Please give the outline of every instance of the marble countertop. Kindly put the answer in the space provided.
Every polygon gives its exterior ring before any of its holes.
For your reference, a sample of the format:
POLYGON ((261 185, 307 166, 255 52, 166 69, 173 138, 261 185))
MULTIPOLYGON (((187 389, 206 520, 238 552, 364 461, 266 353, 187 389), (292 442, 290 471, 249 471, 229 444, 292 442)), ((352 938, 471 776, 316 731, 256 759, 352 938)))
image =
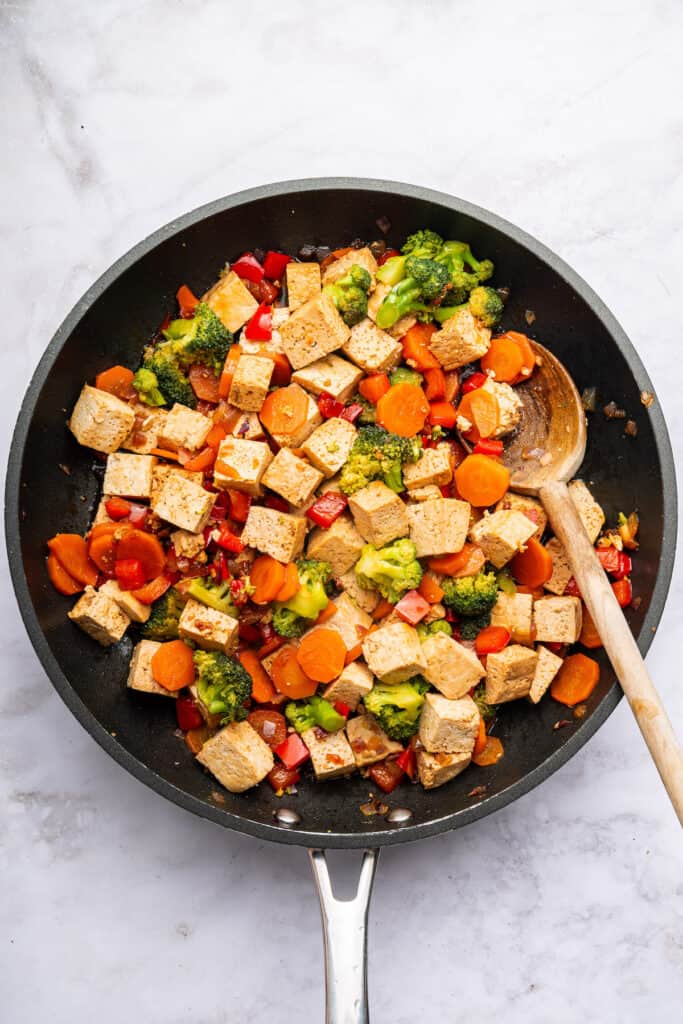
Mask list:
MULTIPOLYGON (((668 420, 675 453, 683 451, 683 413, 671 359, 680 342, 680 273, 683 268, 681 5, 672 0, 599 0, 595 3, 490 0, 485 9, 455 2, 415 4, 399 0, 333 5, 200 2, 39 0, 0 4, 4 206, 2 216, 3 315, 0 420, 5 451, 24 387, 54 329, 87 286, 117 257, 157 226, 205 201, 267 180, 345 174, 414 181, 468 198, 521 225, 571 262, 610 306, 640 351, 668 420)), ((112 762, 72 718, 51 687, 26 639, 5 571, 0 592, 3 685, 0 697, 0 791, 2 798, 0 935, 3 1020, 66 1023, 91 1019, 116 1024, 131 1012, 146 1024, 240 1024, 323 1019, 322 953, 318 910, 305 852, 232 835, 160 800, 112 762)), ((373 1020, 407 1024, 423 1018, 452 1022, 641 1022, 679 1017, 683 992, 683 916, 680 831, 624 702, 586 748, 546 783, 497 815, 452 834, 382 854, 371 912, 370 979, 373 1020)), ((679 732, 683 734, 683 691, 678 670, 683 639, 683 575, 679 567, 648 662, 679 732)))

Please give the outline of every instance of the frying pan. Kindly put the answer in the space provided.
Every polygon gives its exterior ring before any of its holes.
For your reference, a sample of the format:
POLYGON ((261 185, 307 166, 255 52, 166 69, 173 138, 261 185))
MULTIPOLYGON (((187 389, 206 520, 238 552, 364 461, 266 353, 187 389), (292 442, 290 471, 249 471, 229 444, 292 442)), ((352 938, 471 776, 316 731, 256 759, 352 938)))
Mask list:
POLYGON ((32 643, 50 679, 71 711, 104 749, 134 776, 174 803, 223 826, 264 839, 309 847, 322 907, 326 946, 327 1022, 367 1022, 365 972, 367 908, 379 847, 423 838, 467 824, 513 801, 551 775, 594 734, 622 696, 610 666, 601 656, 601 682, 589 700, 585 716, 558 730, 552 727, 563 715, 549 698, 536 706, 517 701, 503 709, 497 727, 506 755, 494 768, 471 768, 443 788, 426 793, 418 786, 402 786, 384 801, 390 809, 366 817, 359 808, 368 802, 369 782, 360 777, 321 784, 303 780, 295 796, 279 800, 265 784, 243 795, 228 794, 200 769, 175 731, 174 704, 127 691, 125 684, 132 643, 129 638, 109 651, 101 649, 66 620, 68 602, 50 587, 45 570, 45 540, 58 531, 85 532, 98 497, 100 478, 92 453, 78 446, 64 424, 84 381, 114 362, 136 366, 143 345, 171 308, 176 288, 184 281, 201 294, 228 259, 255 247, 296 252, 305 243, 339 246, 358 236, 370 242, 388 228, 387 243, 397 245, 412 231, 425 227, 471 242, 474 252, 494 259, 497 285, 511 286, 503 327, 531 333, 566 364, 579 389, 597 387, 600 406, 612 399, 638 423, 638 438, 625 437, 622 420, 607 421, 599 411, 592 416, 583 478, 588 480, 611 522, 619 511, 640 510, 641 546, 634 564, 633 585, 642 602, 626 612, 644 655, 662 613, 672 571, 676 524, 676 493, 673 460, 665 423, 657 402, 645 409, 639 394, 653 389, 642 363, 618 323, 595 294, 566 264, 535 239, 493 214, 448 195, 413 186, 377 180, 336 178, 300 180, 264 186, 218 200, 162 227, 116 262, 76 304, 50 343, 26 392, 10 450, 6 492, 6 530, 11 574, 22 615, 32 643), (357 897, 348 903, 334 899, 323 850, 331 848, 365 848, 357 897))

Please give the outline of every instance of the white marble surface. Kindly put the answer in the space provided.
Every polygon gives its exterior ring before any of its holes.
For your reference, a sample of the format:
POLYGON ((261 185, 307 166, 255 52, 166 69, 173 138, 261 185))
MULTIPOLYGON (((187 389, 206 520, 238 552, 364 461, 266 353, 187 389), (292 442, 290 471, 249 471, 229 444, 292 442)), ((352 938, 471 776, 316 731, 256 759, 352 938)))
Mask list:
MULTIPOLYGON (((490 0, 486 6, 448 2, 246 3, 113 0, 3 3, 0 12, 3 321, 0 414, 5 449, 23 389, 51 334, 82 291, 127 247, 170 218, 214 197, 269 180, 320 174, 356 174, 419 182, 469 198, 522 225, 564 256, 602 294, 638 347, 655 382, 679 454, 683 449, 680 382, 671 367, 680 363, 680 280, 683 263, 681 4, 674 0, 596 0, 592 3, 490 0)), ((78 726, 52 690, 25 637, 4 570, 1 595, 0 782, 3 812, 0 830, 0 983, 3 1021, 118 1024, 132 1013, 146 1024, 240 1024, 322 1020, 323 992, 318 912, 304 852, 231 835, 165 803, 120 770, 78 726)), ((678 1019, 683 998, 681 835, 627 709, 623 704, 585 750, 538 790, 484 822, 426 843, 387 851, 382 857, 371 914, 371 993, 375 1022, 617 1022, 625 1024, 678 1019)), ((683 642, 683 577, 680 570, 648 661, 679 731, 683 732, 680 653, 683 642)))

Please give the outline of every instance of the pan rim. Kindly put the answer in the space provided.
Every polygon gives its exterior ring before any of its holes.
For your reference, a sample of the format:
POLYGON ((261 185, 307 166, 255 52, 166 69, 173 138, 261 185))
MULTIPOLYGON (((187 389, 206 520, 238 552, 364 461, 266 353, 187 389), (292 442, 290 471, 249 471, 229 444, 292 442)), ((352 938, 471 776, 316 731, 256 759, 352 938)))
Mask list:
MULTIPOLYGON (((494 213, 455 196, 432 189, 390 180, 350 177, 321 177, 289 180, 261 185, 220 197, 162 225, 116 260, 84 293, 58 327, 34 371, 21 404, 9 452, 5 493, 5 530, 10 572, 20 613, 32 645, 45 672, 67 707, 94 739, 122 768, 153 790, 184 809, 226 827, 260 839, 296 845, 330 848, 367 848, 414 841, 460 827, 482 818, 528 793, 572 758, 609 717, 623 695, 618 683, 614 683, 597 708, 579 729, 551 756, 501 792, 467 807, 425 822, 400 827, 341 833, 289 829, 270 823, 252 821, 193 796, 164 779, 122 747, 80 699, 51 652, 32 603, 21 555, 19 515, 21 476, 26 441, 39 394, 65 342, 86 311, 117 278, 157 245, 209 216, 270 197, 331 189, 354 191, 389 192, 402 197, 427 201, 473 218, 497 230, 535 254, 576 291, 604 325, 624 357, 641 391, 654 389, 638 353, 618 321, 595 292, 568 264, 532 235, 494 213)), ((672 557, 660 559, 651 599, 637 642, 644 657, 649 649, 665 605, 672 576, 677 533, 677 492, 673 455, 666 423, 658 401, 649 408, 661 470, 663 497, 663 550, 672 557)))

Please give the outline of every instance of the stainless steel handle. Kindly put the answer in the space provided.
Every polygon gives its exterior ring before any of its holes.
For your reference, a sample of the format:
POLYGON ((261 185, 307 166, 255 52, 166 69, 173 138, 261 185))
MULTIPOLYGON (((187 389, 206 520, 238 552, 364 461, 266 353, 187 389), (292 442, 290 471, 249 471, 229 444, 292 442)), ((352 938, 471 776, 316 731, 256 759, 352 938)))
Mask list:
POLYGON ((326 856, 323 850, 316 849, 308 851, 320 901, 324 938, 326 985, 326 1024, 369 1024, 367 980, 367 931, 369 904, 379 851, 374 849, 364 851, 356 895, 347 901, 335 897, 332 888, 326 856))

